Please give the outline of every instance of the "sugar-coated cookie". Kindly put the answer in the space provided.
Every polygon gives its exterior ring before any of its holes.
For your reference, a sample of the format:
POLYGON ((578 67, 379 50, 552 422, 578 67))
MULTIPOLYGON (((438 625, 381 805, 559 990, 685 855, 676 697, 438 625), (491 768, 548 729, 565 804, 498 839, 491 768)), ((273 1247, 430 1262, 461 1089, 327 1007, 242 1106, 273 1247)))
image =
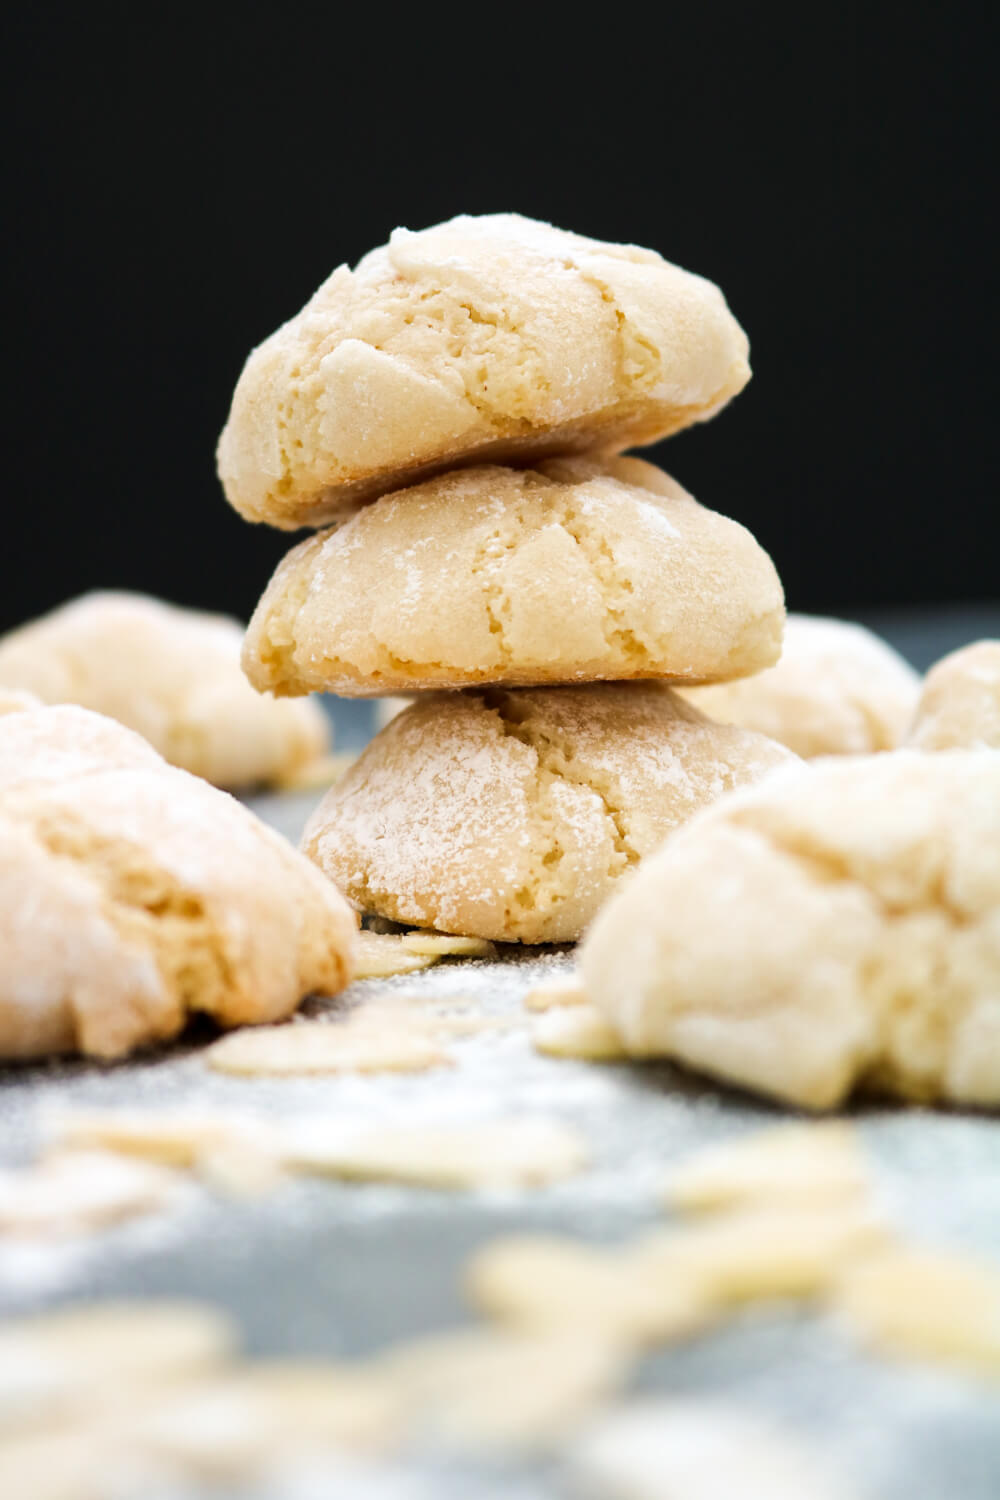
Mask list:
POLYGON ((945 656, 927 674, 908 741, 915 748, 932 751, 954 748, 987 747, 1000 750, 1000 641, 981 640, 945 656))
POLYGON ((862 754, 894 748, 901 742, 911 721, 920 689, 920 677, 892 647, 861 625, 836 619, 789 614, 780 659, 775 665, 747 679, 685 690, 691 701, 712 718, 742 725, 784 743, 804 758, 835 754, 862 754))
POLYGON ((24 1059, 74 1051, 109 1059, 178 1033, 191 1013, 202 1012, 224 1025, 279 1020, 313 990, 334 994, 349 979, 355 920, 336 891, 302 856, 234 799, 164 761, 138 736, 110 720, 76 707, 52 707, 0 717, 0 1058, 24 1059))
POLYGON ((0 795, 8 798, 17 787, 53 784, 112 769, 154 769, 163 767, 163 758, 144 738, 110 718, 74 705, 58 705, 47 708, 39 702, 34 712, 23 711, 16 724, 0 724, 0 795))
POLYGON ((717 679, 758 671, 778 658, 785 612, 780 581, 769 557, 744 527, 701 506, 664 472, 636 458, 544 460, 536 469, 480 467, 457 470, 360 508, 347 523, 302 542, 281 564, 250 622, 243 664, 254 686, 281 694, 320 689, 351 697, 493 683, 521 686, 642 678, 717 679))
POLYGON ((279 703, 252 691, 239 668, 243 628, 229 617, 186 610, 143 595, 120 592, 94 592, 78 598, 0 638, 0 690, 25 689, 48 704, 74 703, 111 717, 140 733, 170 762, 224 788, 237 788, 284 779, 328 750, 331 730, 318 703, 279 703))
POLYGON ((636 684, 431 695, 404 710, 371 742, 340 783, 331 789, 306 828, 302 848, 359 908, 404 922, 503 941, 556 942, 576 940, 613 889, 673 828, 731 787, 754 781, 791 753, 758 735, 710 721, 663 686, 636 684))
POLYGON ((218 450, 219 473, 229 502, 246 518, 286 528, 325 523, 348 503, 414 482, 422 474, 470 460, 503 462, 583 449, 617 449, 650 442, 717 413, 749 380, 748 342, 716 286, 665 261, 653 251, 588 239, 514 214, 458 218, 417 233, 399 229, 352 270, 341 264, 298 314, 252 352, 240 378, 218 450))
POLYGON ((585 988, 636 1056, 669 1056, 713 1075, 799 1106, 828 1109, 861 1083, 914 1099, 1000 1104, 1000 760, 995 751, 952 751, 934 755, 902 751, 784 768, 760 786, 727 797, 679 831, 602 912, 581 952, 585 988))

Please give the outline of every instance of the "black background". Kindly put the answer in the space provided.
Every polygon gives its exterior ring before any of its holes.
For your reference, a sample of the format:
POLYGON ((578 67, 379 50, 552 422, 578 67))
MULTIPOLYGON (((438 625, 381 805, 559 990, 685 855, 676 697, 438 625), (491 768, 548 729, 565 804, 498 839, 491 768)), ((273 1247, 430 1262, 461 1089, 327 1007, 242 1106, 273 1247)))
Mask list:
POLYGON ((984 29, 954 7, 709 5, 699 10, 436 10, 423 7, 39 7, 14 22, 7 236, 12 288, 6 332, 8 435, 0 626, 7 626, 88 587, 117 585, 247 615, 289 537, 244 523, 226 506, 214 476, 214 445, 242 359, 342 260, 354 261, 399 222, 417 229, 460 211, 518 210, 594 236, 640 242, 718 281, 751 337, 755 380, 721 418, 661 446, 657 456, 704 501, 747 522, 777 559, 792 607, 810 609, 995 597, 999 534, 993 460, 996 327, 990 305, 997 247, 986 226, 994 198, 992 53, 984 29))

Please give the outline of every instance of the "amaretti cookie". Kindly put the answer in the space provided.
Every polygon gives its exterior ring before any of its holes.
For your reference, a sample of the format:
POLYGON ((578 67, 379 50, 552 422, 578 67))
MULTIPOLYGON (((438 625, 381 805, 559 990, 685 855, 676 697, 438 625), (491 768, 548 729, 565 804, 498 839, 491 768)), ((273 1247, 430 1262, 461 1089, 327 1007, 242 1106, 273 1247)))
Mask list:
POLYGON ((239 667, 243 630, 235 619, 183 609, 143 595, 120 592, 95 592, 78 598, 0 638, 0 690, 27 690, 48 704, 74 703, 109 716, 137 731, 170 762, 224 788, 236 789, 283 779, 326 752, 330 741, 329 721, 317 703, 278 703, 251 690, 239 667))
POLYGON ((781 769, 759 786, 730 795, 680 829, 601 913, 581 951, 581 970, 587 991, 636 1056, 674 1058, 716 1077, 805 1108, 830 1109, 861 1084, 913 1099, 1000 1105, 1000 756, 991 751, 947 751, 935 756, 899 749, 886 754, 781 769))
POLYGON ((324 800, 307 826, 302 847, 359 909, 404 922, 503 941, 534 943, 576 940, 615 887, 675 827, 730 788, 755 781, 791 753, 760 736, 710 721, 664 686, 637 684, 429 695, 403 711, 375 738, 324 800))
POLYGON ((39 703, 32 713, 23 708, 16 724, 0 724, 0 796, 9 798, 18 787, 54 784, 113 769, 155 769, 164 767, 163 757, 142 737, 110 718, 74 705, 45 706, 39 703))
POLYGON ((1000 641, 981 640, 945 656, 929 672, 924 683, 908 743, 918 749, 934 751, 950 748, 1000 747, 1000 641))
POLYGON ((240 377, 218 449, 218 472, 229 502, 245 517, 288 529, 330 521, 350 503, 411 483, 426 473, 470 461, 504 463, 587 449, 615 450, 656 440, 716 413, 750 379, 747 339, 716 286, 639 247, 596 241, 512 214, 458 218, 417 233, 399 229, 352 270, 341 264, 298 314, 252 352, 240 377))
POLYGON ((920 677, 899 654, 883 640, 860 625, 836 619, 792 614, 787 617, 780 661, 759 674, 742 680, 691 688, 688 698, 712 718, 750 728, 785 744, 804 758, 826 755, 862 754, 895 748, 901 743, 911 722, 920 689, 920 677))
POLYGON ((734 677, 765 668, 779 657, 784 616, 782 588, 771 560, 744 527, 700 505, 663 471, 636 458, 549 459, 532 468, 473 467, 454 471, 361 507, 343 525, 304 540, 280 564, 251 621, 244 650, 244 668, 256 688, 282 694, 321 690, 357 696, 495 683, 521 687, 602 679, 666 678, 693 681, 734 677))
POLYGON ((76 707, 16 712, 0 718, 0 1059, 25 1059, 76 1051, 100 1058, 118 1058, 137 1047, 175 1036, 192 1013, 205 1013, 224 1026, 282 1019, 310 992, 336 993, 349 979, 355 920, 340 896, 309 862, 235 800, 185 772, 169 767, 142 739, 109 720, 76 707))

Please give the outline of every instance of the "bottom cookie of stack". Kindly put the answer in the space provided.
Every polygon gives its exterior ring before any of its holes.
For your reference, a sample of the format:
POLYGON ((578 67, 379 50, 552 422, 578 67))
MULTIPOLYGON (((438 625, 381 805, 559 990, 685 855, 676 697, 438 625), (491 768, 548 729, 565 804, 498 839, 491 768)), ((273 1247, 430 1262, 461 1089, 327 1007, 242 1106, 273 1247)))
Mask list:
POLYGON ((340 783, 331 789, 306 828, 302 847, 360 910, 403 922, 506 942, 549 943, 577 940, 616 886, 679 825, 730 789, 755 783, 777 764, 796 758, 789 751, 757 733, 713 722, 661 683, 605 683, 575 687, 428 695, 404 711, 376 736, 340 783))

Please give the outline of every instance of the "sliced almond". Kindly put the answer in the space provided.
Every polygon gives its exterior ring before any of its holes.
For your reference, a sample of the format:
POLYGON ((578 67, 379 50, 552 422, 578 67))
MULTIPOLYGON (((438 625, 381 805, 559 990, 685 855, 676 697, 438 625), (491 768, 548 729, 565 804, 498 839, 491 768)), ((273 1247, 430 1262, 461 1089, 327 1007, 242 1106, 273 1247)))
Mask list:
POLYGON ((839 1121, 784 1125, 745 1135, 701 1150, 672 1170, 666 1186, 667 1204, 684 1212, 699 1212, 762 1204, 829 1204, 856 1201, 870 1193, 871 1185, 855 1128, 839 1121))
POLYGON ((837 1206, 814 1210, 796 1209, 735 1211, 692 1227, 654 1231, 637 1240, 633 1252, 640 1274, 672 1278, 685 1273, 701 1278, 711 1300, 723 1306, 773 1298, 811 1298, 830 1289, 846 1265, 891 1243, 891 1233, 882 1221, 863 1208, 848 1209, 837 1206))
POLYGON ((695 1271, 680 1268, 673 1279, 643 1276, 628 1254, 565 1238, 542 1235, 516 1235, 490 1242, 474 1255, 466 1269, 465 1284, 469 1296, 479 1312, 525 1330, 592 1328, 631 1345, 659 1344, 690 1336, 710 1322, 710 1309, 701 1279, 695 1271))
POLYGON ((828 1455, 805 1444, 797 1433, 785 1432, 756 1415, 726 1404, 689 1399, 661 1398, 627 1404, 588 1427, 572 1457, 572 1472, 584 1493, 624 1500, 737 1500, 847 1500, 849 1490, 833 1472, 828 1455))
POLYGON ((436 1126, 385 1127, 351 1135, 321 1123, 296 1127, 286 1156, 290 1166, 295 1169, 328 1174, 348 1179, 379 1181, 446 1189, 541 1186, 573 1174, 586 1164, 586 1149, 578 1132, 555 1120, 525 1119, 436 1126))
POLYGON ((898 1248, 845 1269, 834 1303, 844 1318, 862 1338, 894 1355, 943 1361, 994 1376, 1000 1375, 1000 1266, 957 1254, 898 1248))
POLYGON ((397 1390, 419 1434, 462 1449, 512 1451, 547 1448, 591 1416, 594 1408, 620 1387, 631 1369, 631 1356, 616 1343, 587 1333, 560 1332, 528 1335, 496 1330, 460 1329, 398 1346, 375 1363, 397 1390))
POLYGON ((191 1167, 206 1153, 237 1141, 262 1141, 266 1133, 261 1123, 234 1114, 135 1109, 83 1111, 56 1116, 51 1123, 52 1134, 60 1145, 75 1147, 93 1147, 142 1158, 165 1165, 191 1167))
POLYGON ((391 977, 417 972, 430 966, 438 960, 439 955, 416 952, 404 946, 403 937, 392 934, 385 934, 361 930, 356 936, 354 943, 354 980, 391 977))
POLYGON ((533 1012, 543 1012, 555 1008, 587 1005, 589 1003, 587 994, 579 977, 574 974, 569 974, 545 980, 528 990, 523 997, 524 1008, 533 1012))
POLYGON ((84 1303, 6 1323, 0 1334, 0 1430, 26 1427, 87 1407, 120 1389, 132 1396, 142 1386, 197 1374, 224 1364, 237 1348, 237 1331, 226 1315, 212 1306, 181 1301, 113 1302, 84 1303))
POLYGON ((549 1056, 586 1061, 626 1061, 627 1055, 620 1037, 598 1010, 587 1002, 568 1009, 557 1009, 540 1017, 532 1030, 535 1049, 549 1056))
POLYGON ((272 1027, 247 1028, 229 1033, 207 1048, 205 1060, 214 1070, 230 1074, 279 1076, 351 1072, 415 1072, 450 1064, 451 1058, 416 1028, 396 1031, 388 1026, 378 1028, 319 1022, 302 1022, 272 1027))
POLYGON ((411 953, 436 957, 458 957, 488 959, 494 959, 498 956, 495 944, 488 940, 476 937, 451 935, 428 931, 414 931, 402 935, 400 940, 404 948, 411 953))
POLYGON ((167 1207, 175 1196, 177 1179, 164 1168, 125 1159, 111 1153, 75 1151, 59 1154, 27 1167, 0 1172, 0 1235, 30 1237, 69 1235, 95 1230, 167 1207))

